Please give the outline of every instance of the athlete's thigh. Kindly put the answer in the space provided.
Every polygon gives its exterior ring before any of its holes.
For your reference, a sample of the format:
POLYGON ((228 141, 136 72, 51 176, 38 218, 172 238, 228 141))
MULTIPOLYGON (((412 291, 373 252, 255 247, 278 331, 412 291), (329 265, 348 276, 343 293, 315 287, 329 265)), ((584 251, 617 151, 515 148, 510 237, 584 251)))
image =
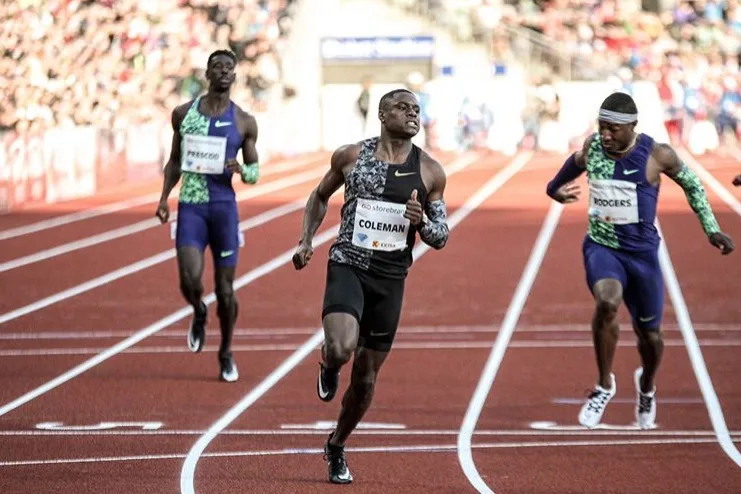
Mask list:
POLYGON ((197 204, 179 203, 178 208, 178 214, 176 222, 176 249, 180 250, 186 248, 195 248, 202 254, 209 242, 208 204, 197 204))
POLYGON ((325 289, 323 301, 322 318, 335 313, 344 313, 353 316, 359 324, 364 311, 365 298, 361 282, 354 268, 348 265, 332 261, 328 261, 327 268, 325 289))
POLYGON ((237 265, 239 249, 239 215, 236 202, 232 201, 221 201, 209 203, 209 243, 211 248, 214 265, 219 266, 233 267, 237 265))
POLYGON ((653 330, 659 328, 662 320, 664 304, 664 282, 657 252, 651 251, 627 256, 625 262, 629 277, 628 287, 624 293, 624 300, 633 320, 633 324, 640 330, 653 330))
POLYGON ((614 250, 591 241, 586 240, 583 245, 583 259, 587 284, 590 292, 594 293, 594 287, 599 281, 607 279, 613 279, 618 281, 622 286, 624 291, 628 282, 628 276, 624 266, 619 257, 618 253, 614 250))
POLYGON ((387 353, 391 348, 399 325, 403 303, 405 280, 375 277, 366 273, 363 278, 366 301, 365 310, 360 322, 360 334, 358 345, 368 349, 387 353))

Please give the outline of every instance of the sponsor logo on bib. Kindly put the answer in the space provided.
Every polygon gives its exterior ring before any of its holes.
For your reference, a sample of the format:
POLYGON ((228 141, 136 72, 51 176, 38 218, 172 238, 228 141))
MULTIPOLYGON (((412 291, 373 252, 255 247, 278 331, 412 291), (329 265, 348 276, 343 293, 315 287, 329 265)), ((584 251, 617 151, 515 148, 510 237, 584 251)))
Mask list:
POLYGON ((226 138, 215 136, 207 136, 189 135, 187 134, 183 136, 184 142, 184 150, 182 160, 181 169, 184 171, 203 174, 220 174, 224 172, 225 159, 226 155, 226 138))
POLYGON ((633 224, 639 222, 637 191, 635 183, 626 181, 614 180, 589 180, 590 198, 589 215, 602 221, 613 224, 633 224))
POLYGON ((362 199, 358 199, 355 214, 355 220, 352 241, 353 245, 371 250, 388 251, 400 250, 407 247, 407 237, 411 223, 403 216, 406 209, 405 204, 401 204, 362 199))

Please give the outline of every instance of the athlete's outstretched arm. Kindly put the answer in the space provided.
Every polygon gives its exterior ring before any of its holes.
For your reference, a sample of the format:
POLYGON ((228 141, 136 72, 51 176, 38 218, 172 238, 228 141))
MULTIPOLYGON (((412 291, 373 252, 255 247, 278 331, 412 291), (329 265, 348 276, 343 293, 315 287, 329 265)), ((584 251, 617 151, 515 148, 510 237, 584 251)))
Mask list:
POLYGON ((672 148, 666 144, 657 144, 654 153, 654 157, 658 161, 662 171, 682 188, 691 207, 699 219, 703 229, 708 236, 721 231, 708 199, 705 190, 700 180, 693 170, 683 163, 672 148))
POLYGON ((578 186, 570 183, 586 171, 586 158, 593 135, 586 139, 582 148, 571 155, 565 162, 554 178, 548 184, 546 190, 547 195, 558 202, 565 203, 570 203, 578 200, 579 190, 578 186))
POLYGON ((259 159, 256 147, 256 143, 258 136, 258 127, 255 117, 244 112, 240 111, 245 127, 245 135, 242 147, 242 154, 243 162, 240 167, 240 175, 243 183, 253 184, 257 183, 259 176, 259 159))
POLYGON ((697 216, 705 233, 709 238, 711 243, 720 249, 722 253, 727 254, 733 250, 733 243, 729 237, 722 233, 714 214, 701 181, 694 171, 681 161, 672 147, 667 144, 657 144, 652 155, 659 164, 661 171, 679 185, 683 190, 690 206, 697 216))
POLYGON ((164 168, 164 175, 162 192, 156 214, 162 223, 166 222, 169 217, 169 209, 167 202, 170 194, 172 190, 178 182, 181 176, 181 144, 182 138, 179 129, 181 123, 184 117, 184 107, 182 106, 174 109, 171 116, 171 124, 173 129, 173 133, 170 156, 164 168))
POLYGON ((329 198, 344 184, 345 168, 357 159, 357 145, 347 145, 339 147, 332 155, 329 169, 318 185, 311 193, 305 207, 303 219, 302 232, 298 248, 293 258, 293 262, 296 269, 302 269, 309 261, 313 253, 312 241, 326 214, 329 198))
POLYGON ((423 242, 433 248, 438 250, 443 248, 447 243, 449 236, 449 227, 447 223, 447 211, 444 196, 447 178, 443 167, 436 161, 432 160, 430 168, 433 174, 433 181, 431 189, 428 194, 425 209, 426 218, 423 219, 422 223, 418 228, 419 235, 423 242))

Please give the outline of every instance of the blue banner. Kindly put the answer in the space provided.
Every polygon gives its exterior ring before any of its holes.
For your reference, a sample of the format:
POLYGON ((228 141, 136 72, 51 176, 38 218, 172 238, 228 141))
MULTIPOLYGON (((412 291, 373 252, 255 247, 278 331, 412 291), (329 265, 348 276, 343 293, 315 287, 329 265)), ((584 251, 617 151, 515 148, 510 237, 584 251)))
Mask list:
POLYGON ((435 41, 433 36, 411 36, 403 37, 342 37, 322 38, 321 43, 321 55, 324 60, 372 60, 395 59, 432 59, 435 49, 435 41))

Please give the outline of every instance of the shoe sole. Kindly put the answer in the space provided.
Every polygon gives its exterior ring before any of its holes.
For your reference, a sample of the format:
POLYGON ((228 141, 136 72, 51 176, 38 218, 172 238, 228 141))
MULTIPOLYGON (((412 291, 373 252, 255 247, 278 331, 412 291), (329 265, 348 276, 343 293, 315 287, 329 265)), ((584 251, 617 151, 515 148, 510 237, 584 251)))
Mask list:
POLYGON ((238 381, 239 377, 238 375, 232 378, 227 378, 222 375, 224 374, 220 374, 219 379, 220 377, 220 381, 225 382, 231 383, 236 382, 238 381))

